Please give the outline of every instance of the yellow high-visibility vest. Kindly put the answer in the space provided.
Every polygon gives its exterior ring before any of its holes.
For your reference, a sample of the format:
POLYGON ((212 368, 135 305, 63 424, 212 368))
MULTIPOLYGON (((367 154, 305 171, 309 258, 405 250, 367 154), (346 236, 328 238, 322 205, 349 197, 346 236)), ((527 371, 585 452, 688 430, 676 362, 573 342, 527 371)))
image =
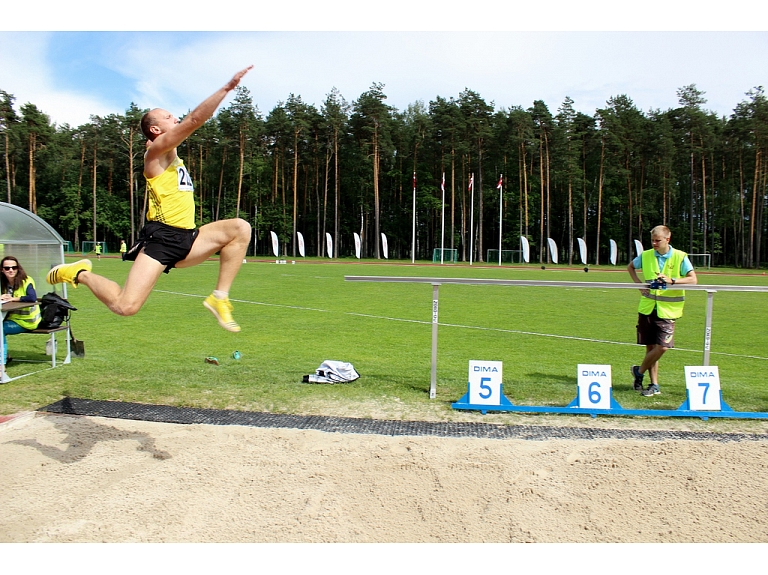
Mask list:
MULTIPOLYGON (((641 296, 638 312, 644 315, 650 315, 656 309, 658 317, 668 319, 676 319, 683 315, 685 296, 685 291, 668 287, 667 289, 650 289, 648 296, 641 296)), ((642 271, 646 283, 655 280, 660 273, 676 280, 681 279, 680 268, 687 254, 679 250, 674 249, 672 254, 667 259, 663 270, 660 270, 654 249, 642 251, 642 271)))
MULTIPOLYGON (((41 320, 39 305, 36 304, 30 307, 12 311, 7 314, 6 319, 13 321, 25 329, 32 330, 36 329, 41 320)), ((13 297, 22 297, 26 295, 27 286, 31 284, 34 289, 35 287, 34 282, 31 277, 27 277, 19 288, 13 291, 13 297)))

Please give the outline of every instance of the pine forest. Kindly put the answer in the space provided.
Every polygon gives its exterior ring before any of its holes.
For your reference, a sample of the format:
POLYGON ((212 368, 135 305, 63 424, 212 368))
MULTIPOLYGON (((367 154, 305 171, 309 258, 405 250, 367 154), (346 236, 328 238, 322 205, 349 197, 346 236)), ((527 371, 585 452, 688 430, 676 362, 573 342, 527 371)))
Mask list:
MULTIPOLYGON (((455 249, 459 261, 487 261, 490 248, 520 250, 522 235, 529 241, 531 262, 549 263, 548 237, 557 242, 559 263, 578 263, 578 238, 586 242, 590 264, 609 264, 610 239, 616 242, 620 264, 635 255, 634 239, 650 247, 650 228, 663 223, 672 230, 672 245, 690 253, 711 255, 711 265, 757 268, 768 260, 766 197, 768 190, 768 101, 761 86, 749 90, 727 118, 706 110, 706 94, 693 84, 677 90, 679 108, 641 112, 627 94, 612 97, 591 116, 577 111, 576 103, 567 96, 555 112, 539 99, 527 107, 499 108, 468 88, 455 97, 415 102, 402 111, 388 105, 384 85, 377 82, 351 102, 333 88, 318 107, 293 94, 265 114, 254 105, 249 89, 240 86, 211 119, 177 150, 194 179, 198 225, 235 216, 248 220, 254 228, 253 254, 271 255, 270 231, 277 233, 284 256, 298 257, 297 232, 303 234, 307 256, 326 257, 326 233, 333 237, 334 257, 355 257, 354 233, 361 235, 363 258, 384 258, 381 234, 386 234, 389 259, 432 260, 435 248, 455 249)), ((125 113, 91 117, 83 126, 56 125, 31 102, 18 106, 14 95, 0 90, 0 139, 3 200, 25 208, 49 222, 76 250, 84 240, 105 241, 114 252, 122 238, 130 244, 141 228, 147 204, 141 163, 146 141, 138 127, 144 111, 131 102, 125 113)))

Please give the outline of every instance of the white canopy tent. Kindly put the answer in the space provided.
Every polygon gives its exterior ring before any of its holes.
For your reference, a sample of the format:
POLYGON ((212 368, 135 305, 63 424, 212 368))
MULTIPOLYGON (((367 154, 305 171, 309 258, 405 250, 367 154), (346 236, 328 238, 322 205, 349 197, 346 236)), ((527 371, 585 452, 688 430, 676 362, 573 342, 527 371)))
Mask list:
MULTIPOLYGON (((53 266, 64 263, 64 247, 67 242, 47 223, 36 215, 16 205, 0 202, 0 260, 7 256, 14 256, 19 260, 27 274, 34 279, 39 298, 49 291, 61 290, 60 296, 67 298, 66 283, 55 288, 44 281, 47 273, 53 266)), ((70 338, 67 332, 67 343, 65 363, 70 363, 70 338)), ((2 374, 3 381, 11 380, 2 374)), ((3 342, 0 337, 0 347, 3 342)))

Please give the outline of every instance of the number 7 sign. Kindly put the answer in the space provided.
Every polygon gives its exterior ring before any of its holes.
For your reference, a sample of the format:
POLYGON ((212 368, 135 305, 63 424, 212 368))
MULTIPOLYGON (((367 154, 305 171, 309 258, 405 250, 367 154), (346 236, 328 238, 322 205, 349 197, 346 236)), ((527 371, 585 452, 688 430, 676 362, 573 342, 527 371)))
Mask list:
POLYGON ((685 371, 686 387, 688 395, 689 410, 712 411, 718 411, 722 410, 720 389, 719 370, 717 366, 685 366, 685 371))

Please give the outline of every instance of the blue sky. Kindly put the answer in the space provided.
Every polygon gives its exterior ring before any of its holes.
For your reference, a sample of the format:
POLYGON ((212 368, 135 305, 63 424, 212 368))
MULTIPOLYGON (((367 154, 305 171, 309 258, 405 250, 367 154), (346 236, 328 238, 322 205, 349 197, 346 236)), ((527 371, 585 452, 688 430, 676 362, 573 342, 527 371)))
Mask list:
MULTIPOLYGON (((183 32, 109 30, 94 33, 107 28, 99 21, 65 19, 57 20, 55 12, 33 22, 37 29, 0 29, 0 88, 16 96, 16 106, 32 101, 58 124, 80 125, 92 114, 122 113, 133 101, 140 107, 163 107, 181 116, 225 82, 237 70, 251 63, 256 67, 243 81, 263 115, 293 94, 318 107, 334 86, 351 103, 374 82, 384 83, 389 104, 402 111, 419 100, 427 104, 437 96, 457 98, 462 90, 469 87, 498 108, 530 107, 534 99, 543 99, 554 114, 567 95, 573 99, 577 110, 591 115, 612 96, 627 94, 643 112, 677 106, 677 89, 692 83, 705 92, 705 108, 727 116, 752 87, 768 84, 768 32, 737 30, 725 15, 681 30, 631 30, 627 22, 644 25, 648 11, 676 4, 651 2, 626 7, 617 16, 594 27, 588 7, 602 2, 579 3, 587 18, 569 20, 571 30, 501 30, 505 18, 520 16, 509 8, 494 11, 498 18, 415 19, 426 24, 421 30, 394 28, 409 19, 390 14, 382 29, 369 29, 365 13, 336 20, 311 19, 318 3, 292 3, 296 13, 270 13, 259 19, 263 32, 225 30, 229 21, 220 19, 226 0, 216 15, 195 20, 217 31, 183 32), (482 24, 486 29, 466 31, 482 24)), ((169 23, 152 18, 126 19, 123 23, 127 28, 140 29, 139 23, 167 28, 169 23)), ((174 12, 169 22, 179 29, 192 29, 189 12, 174 12)), ((392 5, 408 13, 408 3, 397 1, 392 5)), ((688 22, 684 12, 668 23, 688 22)), ((256 20, 252 6, 242 20, 256 20)), ((339 0, 340 7, 360 6, 339 0)), ((482 8, 485 0, 472 4, 482 8)))

